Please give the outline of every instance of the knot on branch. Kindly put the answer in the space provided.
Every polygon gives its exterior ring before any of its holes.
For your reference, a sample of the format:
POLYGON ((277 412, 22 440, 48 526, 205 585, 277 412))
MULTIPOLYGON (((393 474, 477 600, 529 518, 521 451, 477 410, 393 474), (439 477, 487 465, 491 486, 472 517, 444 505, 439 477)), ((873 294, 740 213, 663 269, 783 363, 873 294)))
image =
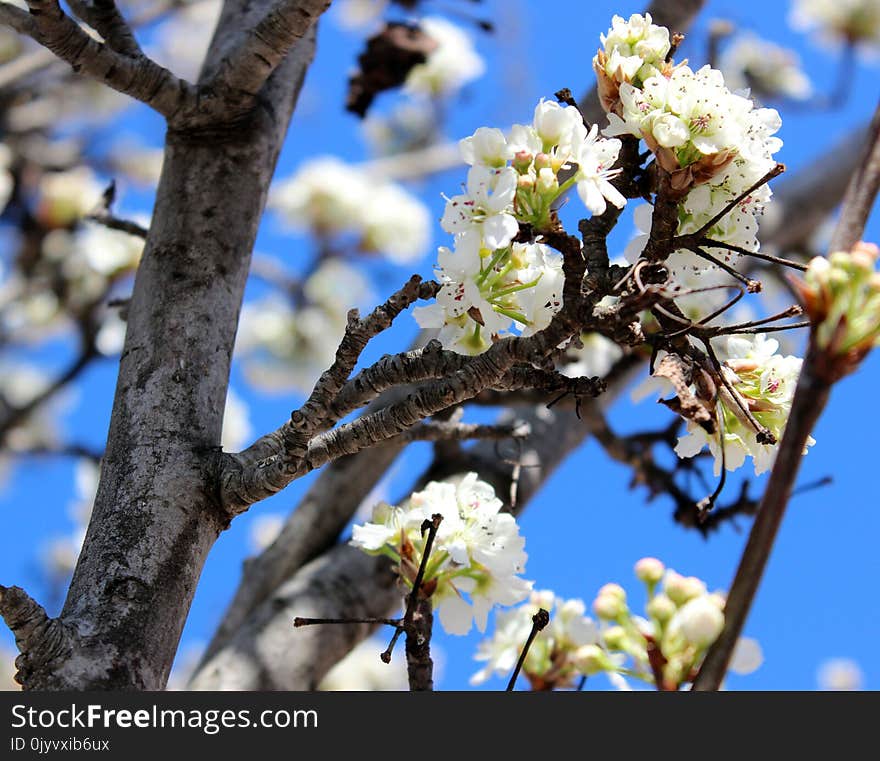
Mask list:
POLYGON ((34 673, 52 671, 50 664, 60 659, 67 658, 70 653, 72 636, 68 629, 57 619, 50 618, 44 609, 21 588, 0 586, 0 614, 14 635, 20 654, 15 662, 18 672, 15 677, 17 682, 27 688, 31 677, 34 673))

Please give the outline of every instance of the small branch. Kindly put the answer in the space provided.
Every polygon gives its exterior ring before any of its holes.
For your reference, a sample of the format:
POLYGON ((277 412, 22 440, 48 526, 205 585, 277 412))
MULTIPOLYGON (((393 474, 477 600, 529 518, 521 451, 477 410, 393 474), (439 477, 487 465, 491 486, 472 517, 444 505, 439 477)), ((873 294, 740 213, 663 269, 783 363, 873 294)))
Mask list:
POLYGON ((880 188, 880 106, 878 106, 870 130, 864 157, 853 174, 845 194, 841 214, 830 243, 830 251, 848 251, 861 239, 868 219, 880 188))
POLYGON ((148 234, 148 229, 133 221, 120 218, 113 215, 108 211, 99 211, 88 215, 86 219, 100 224, 109 229, 124 232, 135 237, 146 239, 148 234))
POLYGON ((29 0, 30 15, 12 12, 14 9, 5 4, 0 9, 3 22, 34 39, 70 65, 75 72, 85 74, 150 106, 169 119, 188 106, 195 107, 197 102, 195 87, 143 55, 135 56, 125 55, 92 38, 72 19, 63 12, 57 0, 29 0))
POLYGON ((68 0, 69 5, 76 15, 100 34, 110 48, 125 56, 134 57, 143 56, 143 51, 134 36, 132 30, 122 15, 113 0, 68 0))
POLYGON ((528 437, 530 430, 528 424, 517 422, 510 424, 471 424, 449 421, 426 421, 416 425, 398 436, 407 442, 416 441, 429 441, 433 442, 454 441, 464 441, 476 439, 501 440, 506 439, 520 439, 528 437))
POLYGON ((49 618, 45 610, 22 589, 18 587, 7 587, 0 585, 0 615, 15 636, 17 647, 22 655, 15 661, 18 668, 16 680, 26 688, 32 686, 29 682, 31 674, 38 671, 57 659, 67 657, 71 643, 71 636, 58 620, 49 618))
POLYGON ((542 607, 532 616, 532 627, 506 688, 506 691, 513 691, 515 686, 516 681, 522 669, 531 646, 540 631, 541 631, 549 624, 550 618, 549 612, 542 607))
POLYGON ((722 633, 710 649, 693 684, 693 689, 699 691, 711 691, 719 689, 735 647, 743 628, 772 549, 797 477, 806 443, 829 398, 831 384, 817 375, 817 353, 811 342, 797 386, 790 414, 771 475, 725 605, 725 625, 722 633))

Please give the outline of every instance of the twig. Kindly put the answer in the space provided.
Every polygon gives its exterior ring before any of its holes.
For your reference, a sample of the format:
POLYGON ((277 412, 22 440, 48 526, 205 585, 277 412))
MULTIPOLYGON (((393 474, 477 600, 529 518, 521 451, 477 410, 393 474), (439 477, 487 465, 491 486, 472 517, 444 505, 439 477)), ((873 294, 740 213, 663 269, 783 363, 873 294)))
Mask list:
POLYGON ((540 631, 542 630, 549 624, 550 618, 549 612, 542 607, 532 616, 532 627, 506 688, 506 691, 513 691, 518 677, 526 660, 530 647, 540 631))

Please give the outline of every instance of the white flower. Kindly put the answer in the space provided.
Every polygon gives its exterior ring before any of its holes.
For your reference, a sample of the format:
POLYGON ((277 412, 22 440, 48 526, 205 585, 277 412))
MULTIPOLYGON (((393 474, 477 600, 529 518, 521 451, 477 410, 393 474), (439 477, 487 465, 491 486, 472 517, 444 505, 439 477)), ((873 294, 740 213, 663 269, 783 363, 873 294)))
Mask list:
POLYGON ((227 395, 222 424, 221 447, 228 452, 236 452, 243 448, 253 437, 253 427, 251 423, 248 406, 230 387, 227 395))
POLYGON ((575 656, 580 647, 597 643, 599 637, 597 626, 585 613, 586 607, 583 601, 578 599, 564 600, 556 597, 551 591, 533 591, 528 602, 514 610, 500 612, 496 615, 494 635, 480 643, 475 659, 486 662, 485 666, 471 677, 470 682, 475 685, 485 682, 493 675, 508 677, 516 663, 532 628, 532 618, 540 607, 550 613, 550 622, 534 640, 524 663, 523 673, 532 683, 559 688, 572 686, 579 675, 575 656))
MULTIPOLYGON (((328 672, 317 686, 320 691, 404 691, 408 689, 408 678, 404 658, 394 658, 387 664, 382 661, 379 654, 385 649, 387 643, 380 642, 378 638, 374 637, 362 642, 328 672)), ((432 642, 432 659, 434 655, 435 646, 432 642)))
POLYGON ((526 559, 523 540, 512 515, 499 512, 502 506, 489 485, 479 480, 476 473, 470 473, 456 484, 445 482, 430 482, 423 491, 414 493, 406 503, 398 507, 381 503, 375 507, 371 522, 353 527, 351 543, 367 552, 388 554, 396 560, 401 583, 411 587, 422 559, 426 541, 421 532, 422 523, 438 513, 442 516, 423 583, 433 582, 434 590, 431 597, 441 624, 451 634, 467 634, 474 621, 481 632, 485 629, 488 612, 495 604, 510 605, 525 599, 532 584, 520 578, 526 559))
POLYGON ((479 165, 494 168, 504 167, 514 154, 513 150, 509 144, 502 131, 496 128, 480 127, 470 137, 462 139, 459 144, 462 157, 468 165, 479 165))
POLYGON ((343 0, 339 3, 336 18, 344 28, 354 29, 371 25, 381 17, 389 3, 389 0, 343 0))
POLYGON ((811 79, 802 71, 797 53, 749 33, 737 37, 721 56, 719 67, 724 74, 727 85, 734 90, 750 89, 755 94, 761 97, 782 97, 801 99, 809 97, 812 92, 811 79))
POLYGON ((475 49, 471 38, 461 29, 443 18, 435 17, 426 17, 419 22, 420 28, 437 43, 437 47, 428 55, 426 61, 413 67, 407 76, 404 86, 404 91, 415 94, 433 96, 446 96, 460 89, 466 84, 482 75, 485 70, 485 63, 475 49))
MULTIPOLYGON (((73 255, 82 258, 93 271, 105 276, 110 276, 125 270, 136 268, 143 252, 144 242, 142 238, 122 231, 110 229, 96 222, 87 222, 75 233, 73 255)), ((139 216, 135 221, 149 224, 149 220, 139 216)))
POLYGON ((820 690, 831 691, 856 691, 864 689, 864 678, 862 670, 856 661, 848 658, 832 658, 823 662, 818 669, 817 679, 820 690))
MULTIPOLYGON (((793 356, 777 356, 778 342, 763 335, 753 336, 733 336, 728 338, 721 356, 726 356, 722 369, 739 398, 739 403, 723 388, 719 390, 718 431, 711 437, 702 427, 688 421, 688 433, 680 438, 675 450, 680 457, 694 457, 707 443, 715 459, 716 476, 720 472, 722 460, 722 435, 726 470, 735 470, 743 465, 747 456, 753 458, 756 476, 772 468, 778 446, 786 425, 802 360, 793 356), (778 444, 762 444, 757 441, 757 432, 742 410, 741 405, 747 408, 756 421, 776 437, 778 444)), ((810 438, 807 447, 815 442, 810 438)))
POLYGON ((822 38, 837 43, 854 43, 864 46, 876 47, 880 42, 880 5, 874 0, 795 0, 791 16, 792 25, 800 29, 818 29, 822 38))
POLYGON ((384 254, 394 263, 407 263, 423 254, 429 240, 431 220, 426 207, 415 197, 396 184, 332 157, 319 157, 306 162, 291 178, 275 183, 270 196, 269 205, 294 227, 327 237, 350 235, 352 244, 363 251, 384 254))
POLYGON ((741 637, 737 641, 732 654, 729 666, 729 671, 741 675, 747 675, 754 672, 762 665, 764 660, 763 651, 759 643, 755 639, 751 638, 741 637))
POLYGON ((175 12, 168 20, 162 23, 156 33, 155 42, 149 49, 150 56, 180 76, 192 81, 197 79, 222 8, 221 0, 201 0, 188 3, 175 12))
POLYGON ((38 188, 38 203, 37 214, 44 223, 52 227, 66 227, 94 210, 100 201, 104 188, 92 170, 84 165, 60 172, 49 172, 42 175, 38 188))
POLYGON ((493 253, 479 251, 467 247, 468 239, 459 237, 455 252, 445 247, 439 250, 437 276, 442 285, 434 304, 414 309, 413 316, 421 327, 440 330, 438 338, 445 347, 465 354, 476 354, 486 350, 494 337, 504 335, 515 324, 523 335, 529 335, 546 327, 561 307, 564 281, 561 255, 542 244, 516 244, 493 253))
POLYGON ((393 263, 402 264, 412 262, 424 254, 429 242, 431 221, 428 211, 424 204, 399 186, 390 184, 379 184, 366 198, 362 210, 364 222, 361 245, 364 250, 384 253, 393 263))
POLYGON ((669 623, 669 636, 674 637, 680 635, 689 643, 702 650, 712 644, 721 632, 724 625, 724 616, 721 610, 706 596, 699 596, 688 601, 675 613, 669 623))
POLYGON ((578 194, 589 211, 595 215, 604 214, 606 207, 606 200, 619 209, 626 205, 626 198, 608 181, 618 174, 620 170, 611 169, 617 159, 621 144, 617 139, 597 139, 598 127, 594 125, 588 136, 579 146, 574 160, 578 166, 576 177, 578 194))
POLYGON ((277 538, 280 534, 285 522, 285 516, 277 513, 271 513, 267 514, 261 514, 255 517, 250 526, 249 535, 249 546, 254 553, 258 553, 268 548, 277 538))
POLYGON ((448 199, 441 222, 444 231, 475 241, 467 244, 480 248, 484 247, 492 251, 509 246, 520 228, 513 213, 513 203, 517 187, 517 175, 513 168, 491 169, 481 166, 472 166, 468 173, 466 193, 448 199))

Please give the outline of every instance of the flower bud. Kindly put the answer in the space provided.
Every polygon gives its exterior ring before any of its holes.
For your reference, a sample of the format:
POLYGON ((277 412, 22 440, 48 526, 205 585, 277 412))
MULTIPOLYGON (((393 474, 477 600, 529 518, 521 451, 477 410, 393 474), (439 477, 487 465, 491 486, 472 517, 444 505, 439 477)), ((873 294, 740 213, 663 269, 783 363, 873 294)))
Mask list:
POLYGON ((521 150, 514 155, 512 162, 513 168, 521 175, 526 174, 529 170, 534 159, 533 155, 527 151, 521 150))
POLYGON ((604 631, 603 638, 606 646, 611 650, 625 650, 626 648, 628 637, 625 629, 620 626, 612 626, 604 631))
POLYGON ((552 164, 551 158, 548 154, 544 153, 540 153, 535 156, 534 160, 534 164, 535 168, 539 171, 543 169, 550 168, 552 164))
POLYGON ((600 593, 595 600, 593 604, 593 610, 597 617, 604 620, 616 620, 622 616, 627 612, 627 607, 625 601, 614 595, 600 593))
POLYGON ((666 594, 657 594, 647 604, 646 608, 647 614, 662 624, 664 624, 672 618, 677 608, 675 604, 666 594))
POLYGON ((573 662, 578 671, 587 676, 592 676, 607 670, 613 669, 613 665, 605 653, 599 646, 592 644, 582 646, 576 650, 572 657, 573 662))
POLYGON ((539 170, 536 186, 539 192, 543 194, 549 194, 554 193, 560 189, 556 175, 551 168, 543 168, 539 170))
POLYGON ((687 642, 699 648, 705 648, 712 644, 720 634, 724 626, 724 615, 707 595, 703 595, 690 600, 678 610, 670 624, 670 629, 680 633, 687 642))
POLYGON ((638 579, 644 583, 652 586, 662 580, 665 570, 664 564, 658 559, 651 557, 646 557, 639 560, 635 565, 635 574, 638 579))
POLYGON ((688 601, 696 597, 706 593, 706 588, 704 583, 695 577, 685 577, 672 570, 668 570, 664 579, 664 589, 669 598, 677 605, 681 606, 688 601))

